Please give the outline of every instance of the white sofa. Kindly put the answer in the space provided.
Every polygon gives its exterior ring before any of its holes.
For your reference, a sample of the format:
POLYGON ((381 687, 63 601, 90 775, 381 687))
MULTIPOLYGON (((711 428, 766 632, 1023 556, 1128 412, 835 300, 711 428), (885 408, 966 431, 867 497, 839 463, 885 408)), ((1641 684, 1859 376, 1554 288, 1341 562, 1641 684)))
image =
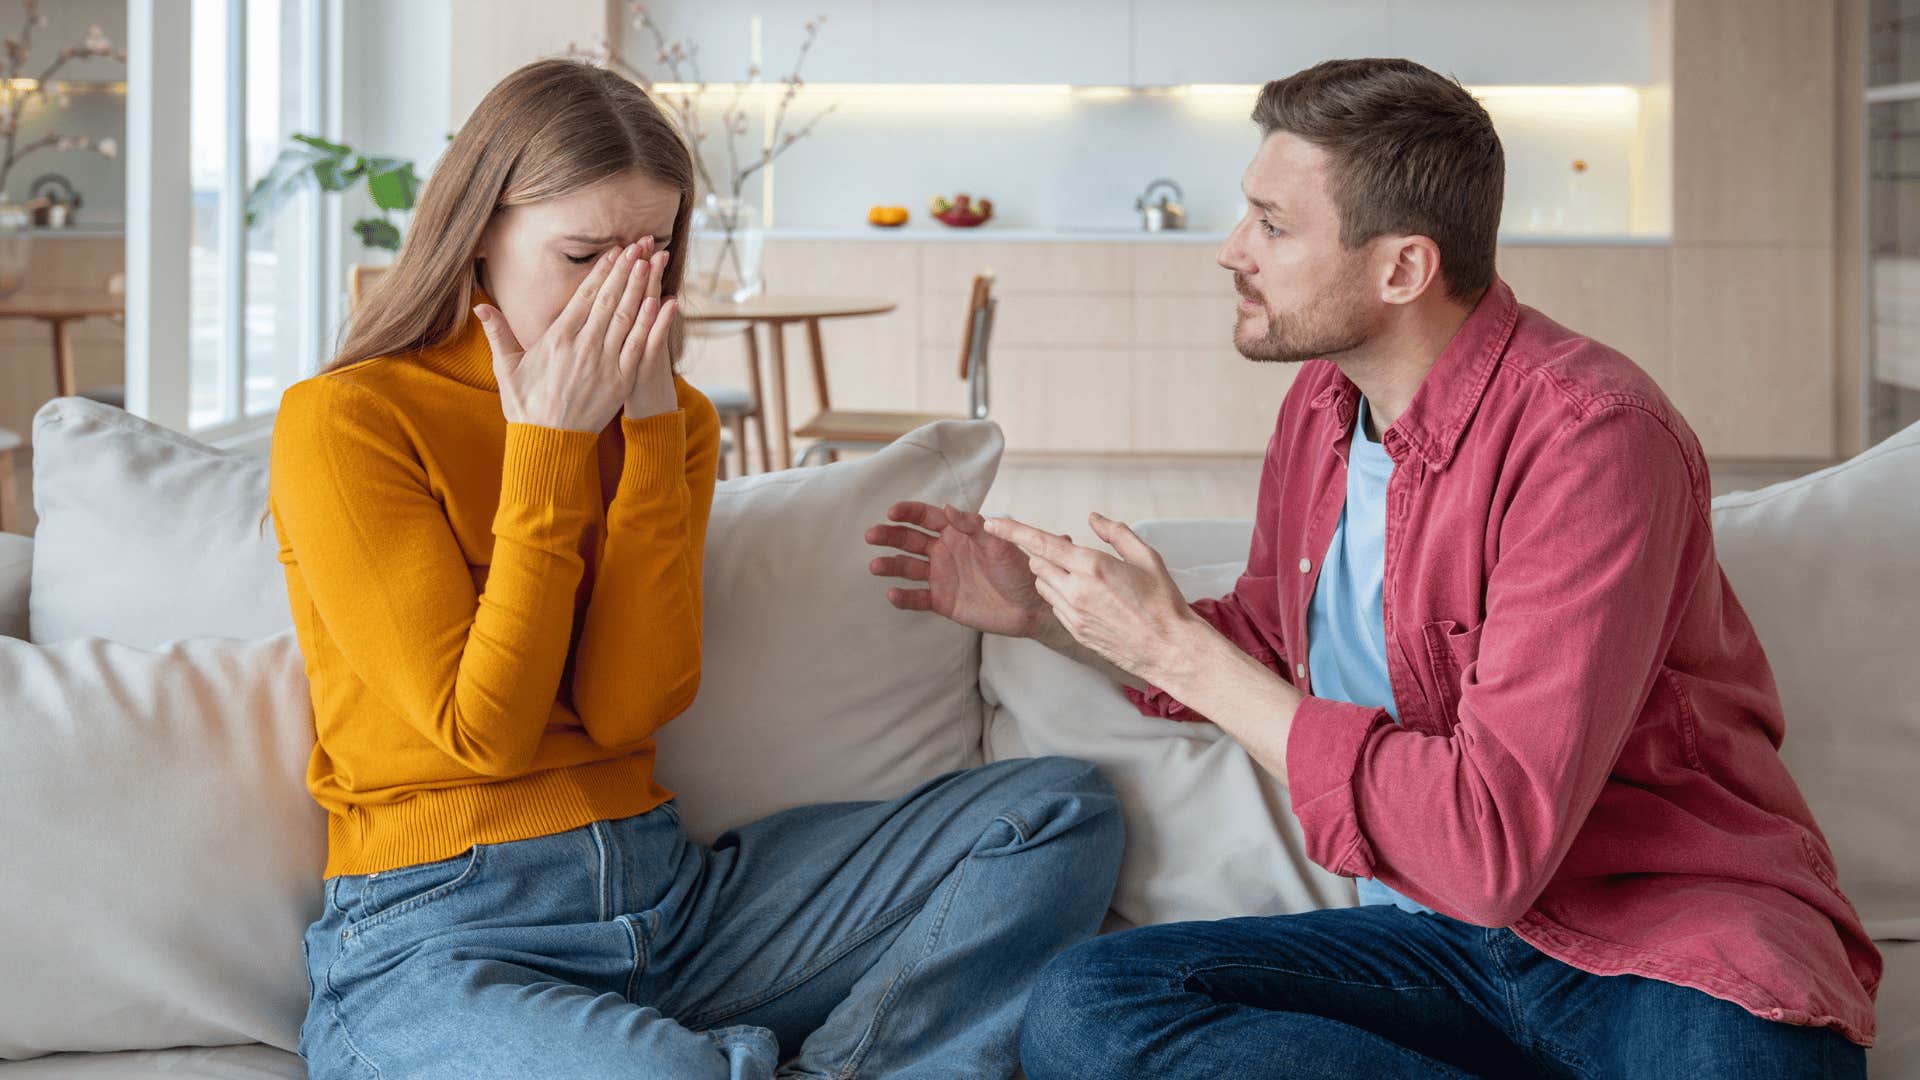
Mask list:
MULTIPOLYGON (((317 897, 322 823, 300 784, 312 726, 270 533, 259 531, 265 463, 215 452, 102 406, 67 398, 44 408, 35 425, 37 540, 0 534, 0 791, 0 877, 9 893, 0 924, 0 1077, 302 1077, 293 1046, 307 988, 297 943, 317 897)), ((1126 801, 1130 844, 1115 907, 1115 923, 1289 911, 1352 902, 1352 886, 1305 861, 1280 789, 1214 728, 1141 718, 1099 678, 1030 643, 988 639, 886 607, 859 535, 897 497, 979 506, 999 461, 999 433, 988 424, 941 423, 863 461, 723 482, 716 500, 708 560, 706 674, 699 701, 662 736, 661 769, 698 837, 800 801, 887 796, 942 770, 1023 753, 1064 753, 1099 761, 1126 801)), ((1907 792, 1920 746, 1920 427, 1851 462, 1805 479, 1715 501, 1721 560, 1768 647, 1790 717, 1786 752, 1836 851, 1842 878, 1887 958, 1872 1076, 1920 1078, 1920 877, 1910 853, 1920 806, 1907 792)), ((1246 554, 1247 522, 1141 522, 1192 597, 1229 588, 1246 554)))

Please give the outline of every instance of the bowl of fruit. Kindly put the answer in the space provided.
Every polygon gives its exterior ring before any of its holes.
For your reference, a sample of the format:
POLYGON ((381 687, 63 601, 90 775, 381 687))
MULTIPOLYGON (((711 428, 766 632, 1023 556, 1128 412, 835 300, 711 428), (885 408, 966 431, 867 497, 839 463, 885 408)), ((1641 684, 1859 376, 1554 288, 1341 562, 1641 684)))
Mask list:
POLYGON ((910 217, 908 210, 901 206, 875 205, 870 207, 867 217, 869 224, 879 227, 897 228, 906 224, 910 217))
POLYGON ((950 200, 943 196, 937 196, 932 199, 930 205, 932 216, 944 224, 955 227, 976 227, 991 218, 993 208, 991 200, 983 198, 977 202, 972 201, 969 195, 961 192, 950 200))

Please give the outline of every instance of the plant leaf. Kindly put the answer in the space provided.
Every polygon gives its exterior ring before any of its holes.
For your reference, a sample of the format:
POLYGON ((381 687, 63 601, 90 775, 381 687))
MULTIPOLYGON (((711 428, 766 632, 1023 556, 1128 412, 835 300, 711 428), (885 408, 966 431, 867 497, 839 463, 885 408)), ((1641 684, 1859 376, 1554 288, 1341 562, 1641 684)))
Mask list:
POLYGON ((246 207, 247 222, 250 226, 260 219, 273 216, 290 199, 310 182, 317 179, 315 170, 330 161, 330 157, 309 147, 291 146, 282 151, 268 170, 254 185, 247 196, 246 207))
POLYGON ((401 244, 401 234, 399 229, 385 218, 370 218, 362 218, 354 223, 353 229, 366 247, 397 251, 401 244))
POLYGON ((391 166, 383 170, 377 167, 369 173, 368 181, 369 191, 376 206, 389 211, 407 211, 413 208, 420 181, 414 174, 412 162, 394 159, 375 159, 376 163, 391 166))
POLYGON ((338 159, 329 158, 314 163, 314 177, 324 191, 338 192, 346 189, 351 183, 352 178, 342 173, 338 159))
POLYGON ((349 147, 328 141, 317 136, 302 134, 296 134, 290 137, 295 141, 302 143, 329 156, 337 158, 343 157, 352 152, 349 147))

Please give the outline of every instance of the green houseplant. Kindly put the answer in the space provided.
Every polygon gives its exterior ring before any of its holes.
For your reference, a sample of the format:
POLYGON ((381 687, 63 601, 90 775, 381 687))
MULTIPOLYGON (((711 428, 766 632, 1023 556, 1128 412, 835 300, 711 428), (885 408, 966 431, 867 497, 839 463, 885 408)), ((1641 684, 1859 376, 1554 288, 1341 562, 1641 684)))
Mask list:
POLYGON ((296 134, 264 176, 251 188, 245 208, 248 227, 276 213, 291 197, 312 184, 325 192, 343 192, 362 178, 379 215, 360 218, 353 223, 353 230, 367 247, 398 251, 403 234, 391 215, 413 209, 421 183, 410 160, 362 154, 343 144, 334 143, 313 135, 296 134))

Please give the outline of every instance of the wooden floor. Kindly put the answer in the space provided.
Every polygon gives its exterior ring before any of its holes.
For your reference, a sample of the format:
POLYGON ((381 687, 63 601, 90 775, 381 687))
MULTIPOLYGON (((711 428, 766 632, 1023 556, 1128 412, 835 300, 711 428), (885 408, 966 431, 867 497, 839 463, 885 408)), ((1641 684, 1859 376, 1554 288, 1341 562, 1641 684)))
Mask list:
MULTIPOLYGON (((983 507, 987 513, 1009 515, 1048 530, 1091 539, 1085 516, 1091 510, 1122 521, 1175 517, 1247 518, 1253 514, 1260 472, 1258 458, 1025 457, 1009 454, 983 507)), ((1817 463, 1720 462, 1712 465, 1715 494, 1758 487, 1815 470, 1817 463)), ((30 452, 18 454, 22 522, 13 531, 30 533, 33 529, 30 452)))

